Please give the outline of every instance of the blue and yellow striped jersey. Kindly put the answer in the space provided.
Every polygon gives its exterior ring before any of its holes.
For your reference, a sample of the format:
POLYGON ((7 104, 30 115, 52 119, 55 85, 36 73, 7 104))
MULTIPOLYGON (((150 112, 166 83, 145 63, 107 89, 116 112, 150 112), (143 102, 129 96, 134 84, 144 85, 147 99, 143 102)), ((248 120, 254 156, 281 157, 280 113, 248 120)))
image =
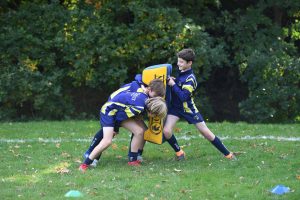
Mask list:
POLYGON ((124 85, 120 88, 114 92, 110 95, 109 100, 121 92, 125 91, 134 92, 143 92, 143 89, 141 88, 142 82, 142 76, 141 74, 137 74, 135 78, 135 80, 130 83, 124 85))
POLYGON ((184 112, 189 113, 198 113, 198 110, 195 105, 193 98, 193 93, 197 87, 197 82, 194 74, 192 69, 189 70, 184 72, 180 72, 178 76, 175 81, 176 84, 172 87, 172 94, 171 107, 174 107, 184 111, 184 112))
POLYGON ((115 116, 115 120, 120 121, 122 121, 134 116, 141 114, 145 109, 145 102, 148 98, 147 94, 140 92, 136 92, 122 91, 115 94, 114 93, 111 95, 109 100, 103 105, 101 109, 101 113, 107 116, 115 116))

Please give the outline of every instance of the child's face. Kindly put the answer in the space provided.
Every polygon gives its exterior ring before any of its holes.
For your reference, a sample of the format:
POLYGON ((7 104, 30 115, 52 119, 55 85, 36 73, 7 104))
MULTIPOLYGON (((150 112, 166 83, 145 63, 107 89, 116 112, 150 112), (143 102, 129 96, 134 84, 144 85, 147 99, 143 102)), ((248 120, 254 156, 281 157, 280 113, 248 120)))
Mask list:
POLYGON ((150 87, 148 95, 150 98, 158 96, 157 95, 150 87))
POLYGON ((178 58, 177 63, 178 66, 180 71, 184 71, 191 68, 192 61, 187 61, 181 58, 178 58))

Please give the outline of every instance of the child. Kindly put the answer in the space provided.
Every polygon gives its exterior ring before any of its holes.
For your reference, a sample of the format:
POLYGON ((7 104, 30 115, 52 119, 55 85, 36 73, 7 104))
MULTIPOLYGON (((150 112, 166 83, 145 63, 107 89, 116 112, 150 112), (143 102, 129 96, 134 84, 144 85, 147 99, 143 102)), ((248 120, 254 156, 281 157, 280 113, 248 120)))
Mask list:
MULTIPOLYGON (((100 120, 103 131, 103 137, 100 142, 92 151, 89 156, 85 159, 84 163, 80 165, 80 170, 85 171, 92 162, 96 158, 107 148, 111 145, 112 139, 115 134, 114 127, 119 124, 133 133, 131 144, 131 150, 129 154, 130 158, 129 165, 139 165, 140 163, 137 159, 138 149, 142 146, 144 141, 143 138, 144 129, 140 125, 133 117, 138 115, 142 113, 147 108, 148 113, 152 115, 157 116, 164 118, 167 112, 167 107, 163 98, 161 97, 156 97, 150 98, 147 96, 154 96, 157 94, 151 87, 147 88, 143 87, 143 92, 137 92, 119 91, 120 89, 112 94, 109 99, 107 103, 102 106, 100 114, 100 120)), ((164 90, 163 82, 155 80, 154 82, 161 83, 157 85, 162 85, 164 90)), ((161 91, 156 92, 160 94, 161 91)), ((165 92, 163 89, 163 95, 165 92)))
MULTIPOLYGON (((110 99, 117 94, 123 91, 136 92, 140 92, 145 90, 149 95, 150 99, 152 97, 158 96, 163 97, 165 94, 165 88, 162 81, 159 79, 155 79, 150 82, 149 84, 150 85, 145 87, 143 83, 142 82, 142 78, 141 74, 137 74, 139 75, 136 75, 135 80, 130 83, 124 85, 119 89, 110 95, 109 99, 110 99)), ((91 143, 88 149, 84 154, 84 158, 87 158, 92 151, 99 143, 103 138, 103 129, 101 128, 95 135, 93 138, 91 143)), ((141 129, 146 130, 147 130, 147 126, 146 125, 141 117, 136 117, 135 119, 136 123, 138 123, 141 129)), ((120 122, 116 122, 114 129, 114 135, 115 135, 119 132, 120 122)), ((95 158, 91 166, 96 167, 99 160, 101 156, 101 153, 99 156, 95 158)), ((138 152, 138 160, 142 161, 142 147, 140 148, 138 152)), ((130 143, 128 155, 129 157, 131 143, 130 143)), ((133 133, 132 136, 133 138, 133 133)))
POLYGON ((167 117, 166 122, 164 126, 164 136, 168 142, 172 147, 176 153, 177 160, 183 160, 185 157, 185 153, 181 150, 175 137, 172 133, 177 121, 181 118, 183 118, 190 124, 194 124, 201 134, 215 146, 226 158, 231 159, 236 159, 233 153, 227 150, 227 149, 220 140, 220 139, 211 132, 206 125, 201 115, 195 105, 193 98, 193 93, 197 86, 197 82, 194 74, 192 69, 192 65, 195 58, 195 52, 191 49, 184 49, 177 53, 177 64, 179 68, 179 74, 177 78, 169 77, 168 84, 171 88, 172 97, 171 104, 169 108, 167 117))

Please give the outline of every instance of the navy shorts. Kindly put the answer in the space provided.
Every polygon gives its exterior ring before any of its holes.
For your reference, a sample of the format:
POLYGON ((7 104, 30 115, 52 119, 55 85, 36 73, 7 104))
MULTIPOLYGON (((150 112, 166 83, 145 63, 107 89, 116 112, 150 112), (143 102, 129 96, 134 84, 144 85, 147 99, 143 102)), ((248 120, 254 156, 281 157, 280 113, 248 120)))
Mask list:
POLYGON ((114 131, 117 132, 119 132, 119 129, 121 125, 121 122, 116 120, 116 118, 115 120, 116 116, 108 116, 101 113, 100 116, 100 123, 102 128, 105 127, 114 127, 114 131))
POLYGON ((203 122, 204 121, 202 116, 199 112, 195 113, 189 113, 185 112, 180 109, 174 108, 175 107, 168 109, 168 115, 172 115, 176 116, 180 118, 184 118, 189 124, 195 124, 201 122, 203 122))

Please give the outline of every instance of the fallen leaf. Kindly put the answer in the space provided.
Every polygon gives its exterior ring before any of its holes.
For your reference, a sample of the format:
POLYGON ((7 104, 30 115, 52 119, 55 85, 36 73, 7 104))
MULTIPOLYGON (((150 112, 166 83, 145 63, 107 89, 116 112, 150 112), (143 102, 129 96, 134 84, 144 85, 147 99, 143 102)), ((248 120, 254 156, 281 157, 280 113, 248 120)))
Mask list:
POLYGON ((180 192, 183 193, 187 193, 192 191, 193 190, 181 189, 180 192))
POLYGON ((57 143, 56 146, 56 148, 60 148, 60 143, 57 143))
POLYGON ((300 175, 296 175, 297 180, 300 180, 300 175))
POLYGON ((54 168, 56 173, 61 174, 65 174, 70 172, 70 171, 67 167, 70 165, 67 163, 61 163, 63 164, 59 164, 61 165, 54 168))
POLYGON ((128 150, 128 146, 122 146, 122 148, 120 148, 124 151, 127 151, 128 150))
POLYGON ((62 174, 66 174, 70 172, 70 170, 66 168, 57 168, 56 171, 57 173, 62 174))
POLYGON ((118 149, 118 148, 117 144, 113 143, 115 144, 112 144, 112 149, 114 150, 118 149))
POLYGON ((179 133, 182 129, 182 128, 175 127, 174 131, 175 133, 179 133))

